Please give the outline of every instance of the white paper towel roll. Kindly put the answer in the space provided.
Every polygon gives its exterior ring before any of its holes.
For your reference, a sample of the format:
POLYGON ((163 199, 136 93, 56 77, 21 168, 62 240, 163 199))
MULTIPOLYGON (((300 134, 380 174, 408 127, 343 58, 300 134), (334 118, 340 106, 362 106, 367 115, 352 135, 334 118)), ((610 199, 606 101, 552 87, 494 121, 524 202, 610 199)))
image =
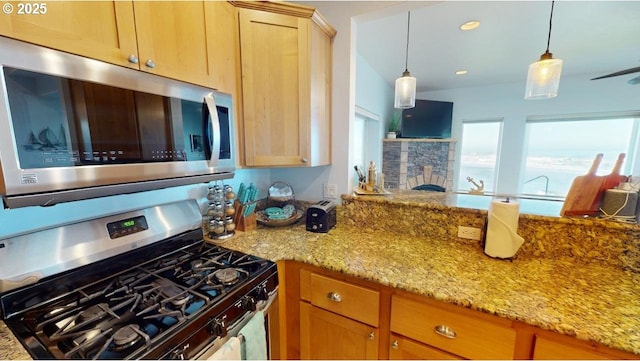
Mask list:
POLYGON ((509 258, 513 257, 525 240, 517 234, 518 221, 519 217, 519 203, 506 200, 493 200, 489 206, 488 215, 488 220, 484 250, 487 255, 498 258, 509 258))

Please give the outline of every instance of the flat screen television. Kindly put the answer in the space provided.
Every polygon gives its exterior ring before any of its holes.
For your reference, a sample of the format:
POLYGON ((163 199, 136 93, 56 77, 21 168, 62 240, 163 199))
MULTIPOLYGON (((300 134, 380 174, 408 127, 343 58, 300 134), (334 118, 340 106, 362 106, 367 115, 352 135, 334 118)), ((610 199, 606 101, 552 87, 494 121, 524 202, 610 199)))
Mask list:
POLYGON ((427 138, 444 139, 451 138, 453 102, 448 102, 416 99, 415 108, 406 109, 402 111, 401 133, 401 138, 427 138))

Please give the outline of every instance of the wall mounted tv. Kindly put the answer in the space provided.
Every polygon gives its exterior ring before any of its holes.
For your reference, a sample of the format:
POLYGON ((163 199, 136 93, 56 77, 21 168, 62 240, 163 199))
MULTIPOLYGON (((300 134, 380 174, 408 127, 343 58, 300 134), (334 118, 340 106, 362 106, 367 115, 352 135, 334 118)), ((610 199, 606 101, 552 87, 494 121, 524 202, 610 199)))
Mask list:
POLYGON ((416 99, 415 107, 408 109, 402 110, 401 135, 402 138, 431 138, 442 139, 451 138, 453 102, 448 102, 416 99))

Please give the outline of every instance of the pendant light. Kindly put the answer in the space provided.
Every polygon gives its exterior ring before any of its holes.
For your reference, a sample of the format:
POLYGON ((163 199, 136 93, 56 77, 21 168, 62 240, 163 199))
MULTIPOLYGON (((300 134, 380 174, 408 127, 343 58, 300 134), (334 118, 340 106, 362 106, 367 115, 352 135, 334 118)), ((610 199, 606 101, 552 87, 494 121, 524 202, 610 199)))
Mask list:
POLYGON ((540 60, 531 64, 528 70, 527 80, 524 99, 546 99, 556 97, 558 90, 563 61, 560 59, 554 59, 549 51, 549 47, 551 34, 554 1, 552 1, 547 46, 545 53, 541 55, 540 60))
POLYGON ((409 39, 410 11, 408 14, 407 31, 406 54, 405 65, 405 69, 401 77, 397 78, 395 84, 395 96, 394 107, 398 109, 407 109, 415 107, 416 89, 416 78, 411 76, 408 70, 408 61, 409 39))

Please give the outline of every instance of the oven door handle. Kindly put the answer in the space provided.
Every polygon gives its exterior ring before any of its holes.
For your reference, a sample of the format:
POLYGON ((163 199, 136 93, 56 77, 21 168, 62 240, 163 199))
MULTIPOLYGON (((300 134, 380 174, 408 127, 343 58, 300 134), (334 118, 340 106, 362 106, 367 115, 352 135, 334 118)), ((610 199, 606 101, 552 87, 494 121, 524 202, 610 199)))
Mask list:
POLYGON ((216 167, 219 161, 221 144, 220 123, 213 93, 209 93, 204 98, 205 110, 203 113, 203 122, 205 126, 205 134, 209 135, 206 145, 210 150, 210 157, 208 163, 209 167, 216 167), (208 118, 210 118, 210 124, 207 124, 208 118), (207 133, 210 128, 211 134, 207 133))
POLYGON ((277 294, 277 289, 272 292, 267 300, 258 302, 258 305, 256 311, 250 311, 246 312, 230 325, 225 336, 214 339, 211 344, 198 354, 195 357, 196 360, 207 360, 227 342, 232 337, 237 337, 240 331, 253 317, 258 311, 266 312, 276 298, 277 294))
POLYGON ((208 360, 224 345, 233 337, 237 337, 240 331, 248 322, 253 316, 256 312, 245 312, 238 320, 233 323, 227 331, 226 336, 223 337, 219 336, 214 339, 210 344, 210 345, 203 350, 198 354, 195 357, 196 360, 208 360))

